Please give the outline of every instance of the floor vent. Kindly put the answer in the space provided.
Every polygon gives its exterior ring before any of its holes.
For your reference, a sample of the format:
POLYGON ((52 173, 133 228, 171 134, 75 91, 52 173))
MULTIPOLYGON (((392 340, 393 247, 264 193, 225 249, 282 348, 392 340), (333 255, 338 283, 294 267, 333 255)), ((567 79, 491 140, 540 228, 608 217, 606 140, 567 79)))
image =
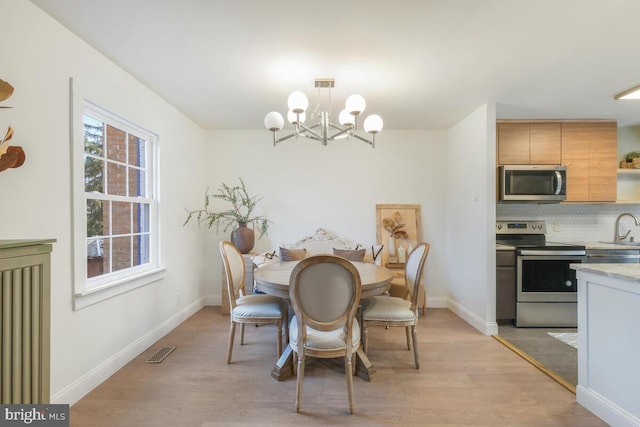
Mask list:
POLYGON ((170 347, 163 347, 154 353, 150 358, 145 361, 145 363, 160 363, 177 347, 173 346, 168 346, 170 347))

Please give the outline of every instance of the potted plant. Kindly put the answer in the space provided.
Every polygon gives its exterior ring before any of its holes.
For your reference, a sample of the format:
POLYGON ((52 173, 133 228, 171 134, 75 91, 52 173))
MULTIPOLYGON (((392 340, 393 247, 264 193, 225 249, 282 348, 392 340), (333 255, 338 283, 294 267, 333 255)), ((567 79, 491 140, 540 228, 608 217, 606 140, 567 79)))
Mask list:
POLYGON ((628 164, 625 166, 633 168, 638 166, 635 165, 639 163, 640 163, 640 151, 631 151, 624 155, 625 162, 628 164))
POLYGON ((195 218, 199 225, 206 224, 209 229, 215 224, 217 231, 223 225, 225 232, 232 228, 231 241, 238 249, 243 254, 249 253, 253 248, 255 241, 255 232, 246 225, 251 222, 259 232, 259 238, 268 233, 269 221, 261 215, 254 215, 253 212, 257 204, 263 197, 255 195, 250 197, 243 180, 239 177, 240 185, 230 186, 224 183, 214 194, 210 194, 208 188, 205 193, 204 209, 187 210, 188 214, 183 226, 195 218), (232 205, 226 210, 214 210, 211 205, 211 198, 219 199, 232 205))

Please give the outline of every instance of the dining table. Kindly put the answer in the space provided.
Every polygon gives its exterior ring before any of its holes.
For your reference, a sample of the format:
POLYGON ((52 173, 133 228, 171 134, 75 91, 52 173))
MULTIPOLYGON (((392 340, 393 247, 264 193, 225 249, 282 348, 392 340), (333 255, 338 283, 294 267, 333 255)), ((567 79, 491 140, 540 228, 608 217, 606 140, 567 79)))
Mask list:
MULTIPOLYGON (((299 261, 287 261, 268 264, 259 268, 254 271, 255 284, 258 291, 283 298, 289 301, 289 281, 292 271, 299 261)), ((372 263, 352 262, 358 271, 361 281, 361 299, 382 294, 390 288, 393 277, 392 271, 386 268, 372 263)), ((288 343, 271 372, 271 377, 279 381, 293 376, 293 351, 288 343)), ((361 345, 356 352, 356 375, 370 381, 375 374, 375 369, 361 345)))

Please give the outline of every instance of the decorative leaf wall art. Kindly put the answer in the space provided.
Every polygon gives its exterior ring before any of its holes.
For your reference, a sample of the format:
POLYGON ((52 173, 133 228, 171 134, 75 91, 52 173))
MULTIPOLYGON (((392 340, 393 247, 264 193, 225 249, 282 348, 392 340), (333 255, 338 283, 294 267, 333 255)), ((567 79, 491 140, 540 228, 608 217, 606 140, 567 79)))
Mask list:
MULTIPOLYGON (((10 168, 16 168, 21 166, 25 162, 26 156, 21 146, 10 146, 9 143, 13 136, 13 129, 10 125, 5 135, 0 142, 0 172, 10 168)), ((0 103, 6 100, 13 94, 14 88, 9 83, 1 79, 0 80, 0 103)), ((0 108, 12 108, 7 106, 0 106, 0 108)))
MULTIPOLYGON (((0 80, 0 102, 2 102, 9 98, 12 94, 14 90, 14 88, 7 82, 1 79, 0 80)), ((12 107, 0 106, 0 108, 10 108, 12 107)))

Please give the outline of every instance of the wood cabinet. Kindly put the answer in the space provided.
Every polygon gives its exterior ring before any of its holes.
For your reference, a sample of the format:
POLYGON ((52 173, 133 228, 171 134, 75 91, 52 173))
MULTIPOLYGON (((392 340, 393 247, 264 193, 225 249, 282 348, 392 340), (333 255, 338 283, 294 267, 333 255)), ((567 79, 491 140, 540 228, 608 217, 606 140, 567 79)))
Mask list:
MULTIPOLYGON (((247 294, 253 293, 253 288, 254 282, 253 275, 253 271, 255 267, 252 259, 253 255, 251 254, 242 254, 245 266, 245 290, 247 294)), ((221 296, 221 314, 229 314, 230 308, 226 278, 226 276, 223 265, 222 275, 221 296)))
POLYGON ((527 122, 523 121, 497 121, 497 166, 512 164, 561 164, 567 166, 567 202, 615 202, 617 198, 618 163, 617 156, 617 123, 613 121, 556 121, 527 122))
POLYGON ((562 126, 562 164, 567 165, 567 201, 580 202, 615 202, 617 195, 617 124, 613 122, 564 122, 562 126))
POLYGON ((514 321, 516 312, 516 265, 515 250, 496 250, 496 321, 514 321))
POLYGON ((561 164, 561 122, 542 122, 538 123, 518 122, 497 122, 497 165, 522 164, 561 164))

